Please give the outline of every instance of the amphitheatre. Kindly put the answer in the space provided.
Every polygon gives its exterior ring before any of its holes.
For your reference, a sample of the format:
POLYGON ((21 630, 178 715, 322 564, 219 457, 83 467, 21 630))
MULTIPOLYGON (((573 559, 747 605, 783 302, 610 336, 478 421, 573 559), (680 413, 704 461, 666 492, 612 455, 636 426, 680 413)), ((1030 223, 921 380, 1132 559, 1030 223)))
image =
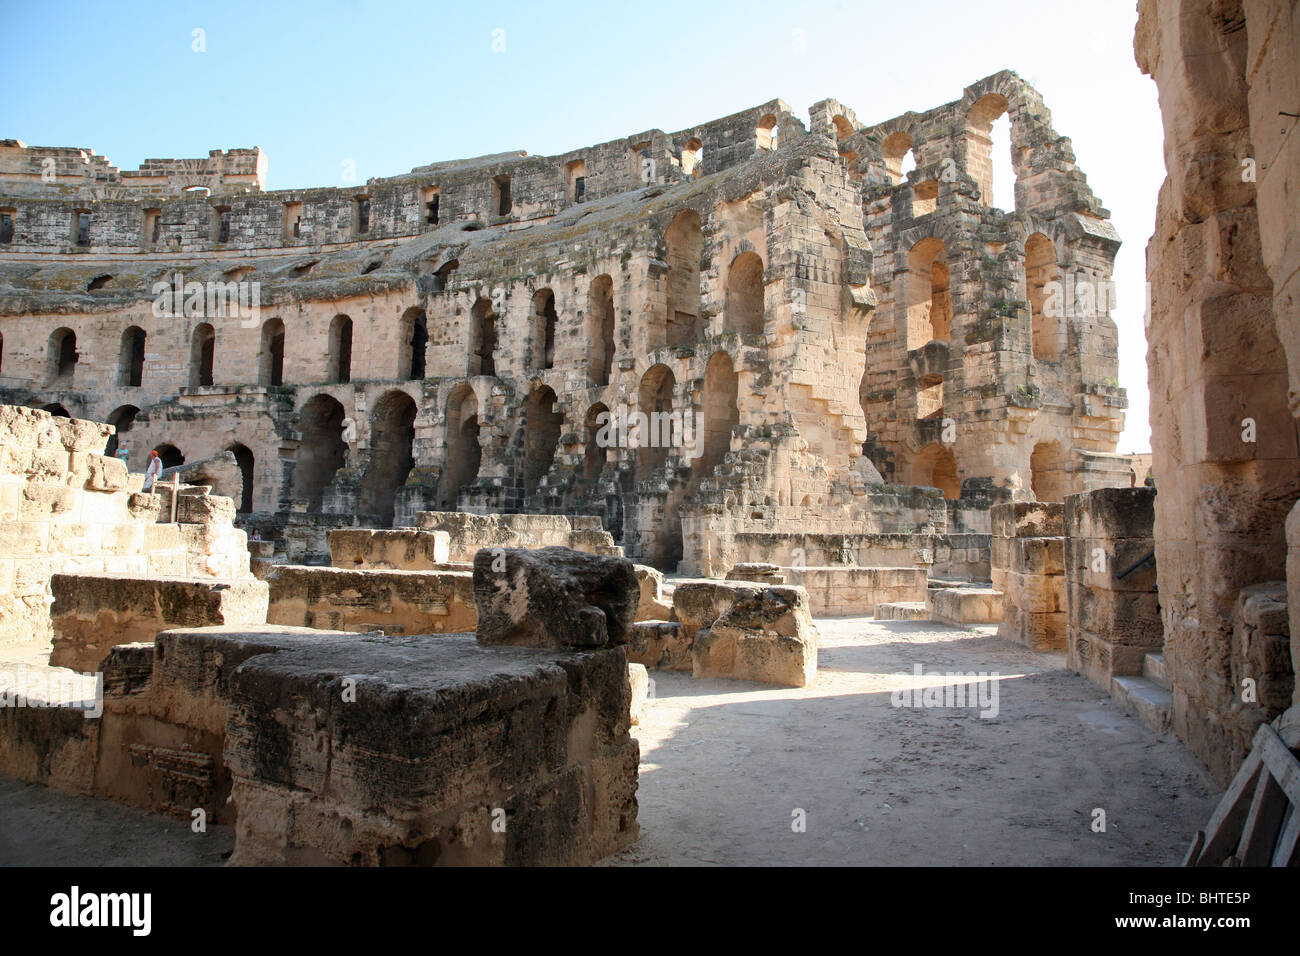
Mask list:
POLYGON ((1116 449, 1128 405, 1119 375, 1112 275, 1121 238, 1038 92, 1010 69, 973 81, 947 102, 879 121, 831 98, 812 104, 807 124, 780 99, 670 133, 655 128, 551 157, 514 152, 436 163, 356 186, 268 191, 262 150, 242 147, 119 169, 91 150, 0 140, 0 799, 0 863, 31 863, 41 814, 81 819, 66 862, 267 865, 1009 864, 1168 865, 1191 863, 1299 864, 1295 782, 1260 772, 1300 748, 1300 699, 1288 609, 1300 606, 1300 317, 1297 313, 1297 11, 1284 0, 1140 2, 1135 57, 1160 88, 1168 172, 1147 253, 1152 484, 1116 449), (993 206, 993 123, 1010 118, 1015 208, 993 206), (1245 786, 1259 806, 1220 833, 1219 797, 1245 786), (164 469, 146 488, 151 452, 164 469))

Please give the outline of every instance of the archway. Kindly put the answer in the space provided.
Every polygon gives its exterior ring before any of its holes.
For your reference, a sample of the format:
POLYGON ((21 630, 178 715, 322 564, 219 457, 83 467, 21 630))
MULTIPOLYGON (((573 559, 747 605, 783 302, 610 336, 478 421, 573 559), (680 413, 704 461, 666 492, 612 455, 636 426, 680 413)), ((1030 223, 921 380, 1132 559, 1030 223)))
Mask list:
POLYGON ((597 386, 609 385, 615 350, 615 313, 612 280, 609 275, 601 275, 592 281, 589 292, 586 331, 588 343, 588 377, 590 384, 597 386))
POLYGON ((718 351, 711 357, 706 368, 703 404, 700 414, 700 420, 695 423, 695 440, 700 442, 701 455, 692 462, 691 493, 695 492, 703 480, 712 476, 716 468, 721 465, 730 448, 732 432, 739 421, 738 402, 738 376, 733 367, 731 358, 726 352, 718 351))
POLYGON ((453 390, 447 401, 445 419, 445 456, 438 506, 444 510, 456 510, 460 489, 474 481, 477 477, 481 462, 481 453, 477 396, 466 383, 453 390))
POLYGON ((190 365, 190 386, 210 386, 214 384, 213 370, 215 355, 215 331, 210 323, 202 323, 196 327, 192 337, 190 365))
POLYGON ((328 381, 342 384, 350 382, 350 373, 352 358, 353 322, 349 316, 341 314, 335 316, 331 323, 329 334, 328 359, 328 381))
POLYGON ((471 318, 469 374, 491 376, 496 374, 494 355, 497 343, 495 316, 491 300, 481 297, 473 306, 471 318))
POLYGON ((640 411, 646 416, 645 428, 638 436, 637 462, 636 471, 638 480, 646 480, 656 470, 666 463, 669 450, 668 438, 671 434, 670 418, 673 408, 675 376, 666 365, 658 364, 649 368, 642 378, 638 392, 638 403, 640 411))
POLYGON ((280 318, 274 318, 263 324, 259 357, 259 383, 263 385, 278 386, 283 384, 283 372, 285 341, 285 324, 280 318))
POLYGON ((664 339, 660 341, 657 334, 660 330, 651 330, 651 340, 649 345, 652 350, 665 344, 670 347, 686 347, 694 344, 699 335, 700 289, 701 260, 703 244, 700 216, 694 210, 684 210, 674 217, 666 232, 668 273, 668 301, 666 327, 663 331, 664 339))
POLYGON ((104 454, 111 457, 117 456, 118 451, 123 445, 123 436, 129 433, 140 410, 137 406, 127 405, 116 409, 109 415, 107 423, 113 426, 116 431, 107 441, 104 454))
POLYGON ((233 453, 241 474, 241 497, 237 507, 238 512, 247 514, 253 512, 254 482, 254 456, 250 449, 241 443, 234 443, 226 449, 233 453))
POLYGON ((909 351, 922 347, 934 340, 948 342, 951 337, 952 307, 949 285, 949 271, 946 264, 946 250, 943 242, 934 236, 919 241, 908 254, 908 271, 905 278, 905 291, 907 311, 907 347, 909 351))
POLYGON ((130 326, 122 335, 119 354, 119 387, 139 387, 142 383, 145 354, 146 333, 137 326, 130 326))
POLYGON ((603 443, 598 440, 602 427, 600 420, 603 415, 607 423, 609 414, 607 407, 602 403, 596 403, 588 409, 584 424, 584 438, 585 442, 583 476, 584 481, 589 487, 600 478, 608 457, 607 443, 603 443))
POLYGON ((54 331, 48 340, 47 353, 47 384, 71 385, 74 378, 78 357, 76 335, 70 328, 62 327, 54 331))
POLYGON ((967 170, 979 187, 979 201, 986 206, 995 206, 995 191, 1003 197, 997 205, 1015 211, 1014 183, 1015 179, 1011 158, 1009 103, 1005 96, 997 93, 989 93, 977 100, 968 110, 966 120, 966 138, 967 170), (1006 148, 999 157, 994 150, 995 141, 1006 148))
POLYGON ((538 291, 533 297, 531 319, 532 326, 531 355, 532 359, 531 368, 539 370, 546 370, 554 367, 556 329, 558 318, 553 291, 547 287, 538 291))
POLYGON ((724 315, 724 329, 742 334, 761 335, 764 331, 764 309, 763 262, 756 252, 742 252, 732 262, 728 271, 724 315))
POLYGON ((158 446, 154 449, 158 454, 164 469, 178 467, 184 463, 185 457, 176 446, 169 444, 163 444, 158 446))
POLYGON ((1025 250, 1026 295, 1031 308, 1031 345, 1033 358, 1053 363, 1060 360, 1062 348, 1061 338, 1063 311, 1060 294, 1049 296, 1048 283, 1060 283, 1061 271, 1057 261, 1055 246, 1048 237, 1040 233, 1033 233, 1026 239, 1025 250))
POLYGON ((1067 457, 1058 441, 1037 443, 1030 456, 1031 488, 1037 500, 1047 502, 1062 502, 1068 491, 1067 457))
POLYGON ((525 403, 524 414, 524 462, 523 485, 525 495, 536 491, 553 462, 563 423, 563 416, 554 410, 556 395, 550 387, 542 386, 533 389, 525 403))
POLYGON ((400 376, 406 380, 422 380, 426 374, 426 348, 428 340, 427 318, 423 308, 411 307, 403 314, 401 343, 400 376))
POLYGON ((939 443, 932 443, 921 449, 913 463, 912 470, 912 484, 940 489, 946 499, 956 499, 960 497, 961 486, 954 454, 947 446, 939 443))
POLYGON ((414 426, 417 408, 413 399, 404 392, 394 390, 384 394, 375 405, 371 420, 370 460, 360 484, 360 510, 363 515, 374 516, 380 527, 391 527, 394 518, 397 492, 405 482, 414 464, 413 454, 414 426))
POLYGON ((345 413, 343 406, 331 396, 322 394, 309 399, 298 414, 297 429, 301 436, 293 472, 292 499, 307 502, 309 511, 316 512, 321 510, 324 491, 346 459, 346 446, 342 438, 343 424, 345 413))

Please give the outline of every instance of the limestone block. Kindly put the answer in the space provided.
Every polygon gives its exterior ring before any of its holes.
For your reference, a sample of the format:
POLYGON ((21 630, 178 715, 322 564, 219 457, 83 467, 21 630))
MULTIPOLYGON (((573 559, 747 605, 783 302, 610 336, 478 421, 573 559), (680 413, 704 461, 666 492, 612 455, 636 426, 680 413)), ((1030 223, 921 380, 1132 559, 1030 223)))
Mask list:
POLYGON ((465 633, 474 631, 477 621, 472 572, 400 571, 381 569, 348 569, 314 566, 278 565, 268 578, 270 601, 267 623, 355 632, 381 631, 387 634, 465 633))
POLYGON ((509 644, 546 648, 611 646, 626 643, 628 627, 632 622, 640 593, 632 563, 622 558, 598 556, 559 547, 549 547, 531 551, 519 549, 483 549, 475 556, 473 573, 474 593, 478 614, 478 641, 487 644, 509 644))
POLYGON ((629 661, 640 663, 648 668, 678 671, 690 671, 693 666, 691 656, 691 643, 681 623, 658 620, 636 622, 629 627, 626 651, 629 661))
POLYGON ((374 530, 373 529, 330 529, 328 536, 331 563, 338 568, 386 568, 398 570, 430 570, 446 567, 450 554, 450 535, 445 531, 428 531, 411 529, 374 530))
POLYGON ((816 632, 809 612, 807 592, 801 587, 777 586, 747 589, 737 595, 727 608, 712 624, 696 633, 692 643, 693 677, 718 677, 774 683, 789 686, 804 686, 815 680, 817 657, 816 632))
POLYGON ((646 666, 631 661, 627 666, 630 686, 631 686, 630 721, 632 725, 640 724, 649 695, 650 680, 646 666))
POLYGON ((649 620, 663 621, 668 619, 672 612, 671 604, 663 600, 662 592, 663 574, 653 567, 637 564, 634 568, 637 578, 639 590, 639 598, 634 620, 638 621, 649 620))

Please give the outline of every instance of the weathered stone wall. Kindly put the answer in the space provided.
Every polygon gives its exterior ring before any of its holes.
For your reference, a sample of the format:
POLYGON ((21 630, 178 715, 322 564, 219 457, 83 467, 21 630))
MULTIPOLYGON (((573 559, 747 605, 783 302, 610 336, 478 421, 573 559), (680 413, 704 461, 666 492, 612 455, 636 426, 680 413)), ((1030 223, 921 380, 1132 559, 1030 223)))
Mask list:
POLYGON ((269 624, 358 632, 381 631, 387 634, 432 634, 473 632, 477 624, 471 572, 467 571, 435 570, 387 570, 279 565, 267 578, 270 588, 269 624))
POLYGON ((1245 705, 1232 668, 1235 613, 1243 588, 1287 578, 1297 614, 1297 574, 1288 575, 1288 547, 1284 527, 1300 492, 1295 396, 1300 376, 1300 323, 1295 284, 1300 273, 1298 158, 1293 118, 1300 86, 1296 5, 1283 0, 1211 3, 1206 0, 1141 1, 1135 48, 1138 64, 1159 86, 1168 176, 1162 188, 1147 263, 1151 299, 1147 335, 1151 391, 1152 467, 1158 489, 1154 525, 1166 664, 1173 691, 1172 728, 1224 783, 1246 751, 1262 712, 1245 705))
POLYGON ((478 551, 484 548, 523 548, 564 547, 597 555, 621 555, 622 551, 601 527, 599 518, 556 515, 501 514, 478 515, 454 512, 421 512, 415 516, 419 532, 445 535, 447 540, 447 561, 455 563, 472 563, 478 551))
POLYGON ((198 494, 182 495, 178 500, 177 523, 158 523, 170 517, 170 498, 165 510, 161 494, 141 494, 142 475, 129 473, 122 461, 101 454, 113 430, 100 423, 57 417, 35 409, 0 406, 0 641, 42 640, 50 638, 50 578, 58 571, 235 580, 250 577, 244 533, 233 528, 234 508, 228 499, 198 494))
POLYGON ((1146 653, 1160 653, 1164 641, 1154 557, 1145 566, 1139 563, 1155 551, 1153 532, 1156 495, 1154 489, 1144 488, 1106 489, 1066 497, 1063 513, 1065 539, 1065 567, 1068 607, 1068 665, 1109 693, 1113 676, 1140 675, 1146 653))
POLYGON ((1065 650, 1067 638, 1067 601, 1064 571, 1063 505, 1055 502, 1015 502, 996 505, 991 509, 992 555, 991 577, 993 588, 1003 593, 1003 614, 998 634, 1038 650, 1065 650))

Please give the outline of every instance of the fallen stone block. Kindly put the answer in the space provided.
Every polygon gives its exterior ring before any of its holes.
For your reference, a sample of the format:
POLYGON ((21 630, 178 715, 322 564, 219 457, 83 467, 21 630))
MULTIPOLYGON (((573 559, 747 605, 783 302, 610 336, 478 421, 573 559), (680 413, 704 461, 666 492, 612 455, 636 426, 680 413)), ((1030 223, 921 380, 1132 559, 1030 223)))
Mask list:
POLYGON ((927 607, 931 619, 958 626, 973 624, 999 624, 1003 616, 1003 593, 990 588, 943 588, 929 591, 927 595, 927 607))
POLYGON ((481 643, 553 648, 592 648, 626 644, 628 626, 632 623, 640 591, 632 563, 624 558, 597 556, 560 547, 549 547, 531 551, 519 549, 483 549, 475 556, 473 576, 474 595, 478 614, 477 638, 481 643))
POLYGON ((639 663, 648 668, 678 671, 691 671, 693 667, 691 655, 691 641, 686 637, 684 628, 679 622, 659 621, 637 621, 628 628, 626 651, 629 661, 639 663))
POLYGON ((683 631, 691 642, 692 672, 695 678, 714 677, 749 680, 792 686, 804 686, 815 679, 817 655, 816 632, 812 624, 807 592, 802 587, 742 585, 725 583, 690 582, 679 586, 675 594, 675 607, 683 623, 683 631), (701 627, 708 614, 717 611, 716 616, 701 627))
POLYGON ((639 599, 634 618, 635 621, 652 620, 666 620, 672 615, 672 604, 663 599, 662 589, 663 583, 663 573, 652 567, 638 564, 634 566, 639 588, 639 599))

